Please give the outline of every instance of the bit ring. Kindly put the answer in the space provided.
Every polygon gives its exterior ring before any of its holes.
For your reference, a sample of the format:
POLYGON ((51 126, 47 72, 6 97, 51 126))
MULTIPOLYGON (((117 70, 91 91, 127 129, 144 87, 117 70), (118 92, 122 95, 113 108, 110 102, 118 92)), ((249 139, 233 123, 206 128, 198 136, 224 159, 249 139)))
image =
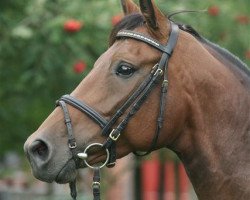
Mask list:
POLYGON ((86 166, 92 169, 96 168, 97 167, 101 169, 102 168, 107 164, 109 160, 110 154, 107 148, 105 148, 106 152, 106 156, 107 154, 105 162, 102 165, 98 166, 94 166, 90 165, 87 161, 87 152, 91 147, 98 146, 103 147, 103 144, 99 143, 93 143, 89 145, 85 148, 85 149, 83 153, 79 153, 78 156, 80 158, 81 158, 80 156, 81 154, 86 155, 86 159, 85 157, 83 160, 86 166))

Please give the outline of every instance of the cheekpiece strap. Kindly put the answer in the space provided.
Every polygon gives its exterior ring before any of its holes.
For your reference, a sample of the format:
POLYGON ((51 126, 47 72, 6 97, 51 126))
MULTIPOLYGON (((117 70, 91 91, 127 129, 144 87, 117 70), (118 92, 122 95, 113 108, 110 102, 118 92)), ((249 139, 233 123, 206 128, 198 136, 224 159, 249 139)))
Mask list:
POLYGON ((69 147, 71 150, 76 148, 77 144, 76 146, 76 141, 73 134, 73 130, 71 122, 71 120, 68 109, 67 108, 66 103, 63 101, 60 100, 56 103, 61 106, 62 109, 64 114, 64 118, 65 124, 67 128, 68 138, 68 143, 69 147))

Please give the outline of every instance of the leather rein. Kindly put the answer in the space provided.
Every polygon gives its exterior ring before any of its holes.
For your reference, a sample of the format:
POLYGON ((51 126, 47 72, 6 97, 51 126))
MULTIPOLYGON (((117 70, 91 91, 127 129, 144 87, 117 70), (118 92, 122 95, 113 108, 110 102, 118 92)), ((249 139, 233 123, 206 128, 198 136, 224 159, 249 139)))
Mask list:
MULTIPOLYGON (((114 114, 109 121, 108 121, 96 111, 85 103, 69 95, 64 95, 55 103, 62 108, 64 115, 64 120, 66 125, 68 137, 68 145, 72 153, 72 156, 76 164, 80 162, 78 158, 82 159, 87 167, 94 169, 93 185, 92 183, 94 200, 100 200, 100 168, 105 166, 112 167, 116 164, 116 142, 126 127, 131 118, 135 115, 147 98, 155 86, 163 79, 161 87, 160 106, 154 138, 147 152, 142 153, 134 152, 135 155, 142 156, 149 154, 155 147, 159 137, 161 129, 163 125, 166 101, 166 95, 168 87, 168 63, 177 42, 179 33, 179 26, 171 22, 171 30, 168 41, 166 46, 160 44, 157 40, 134 31, 126 30, 122 30, 117 33, 116 38, 117 40, 126 38, 133 39, 146 43, 162 52, 161 60, 152 69, 150 73, 134 92, 114 114), (74 135, 70 115, 67 108, 67 104, 72 106, 85 114, 99 125, 102 129, 101 134, 107 137, 106 141, 103 144, 99 143, 92 143, 86 147, 83 153, 76 153, 77 144, 74 135), (94 146, 98 146, 104 150, 107 154, 105 162, 100 166, 91 166, 87 161, 88 154, 87 151, 94 146), (128 111, 119 124, 115 128, 114 126, 119 118, 122 117, 127 110, 128 111)), ((76 181, 70 182, 71 195, 73 199, 76 199, 77 194, 76 189, 76 181)))

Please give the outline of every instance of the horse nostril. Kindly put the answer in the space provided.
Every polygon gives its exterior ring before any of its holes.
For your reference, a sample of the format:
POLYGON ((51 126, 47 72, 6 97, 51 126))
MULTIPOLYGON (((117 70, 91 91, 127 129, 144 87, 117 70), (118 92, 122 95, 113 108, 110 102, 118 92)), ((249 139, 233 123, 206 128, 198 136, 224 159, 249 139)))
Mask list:
POLYGON ((33 154, 31 155, 37 158, 40 158, 42 160, 46 160, 49 154, 49 150, 48 147, 45 142, 44 142, 40 140, 37 140, 33 142, 30 147, 30 154, 33 154))

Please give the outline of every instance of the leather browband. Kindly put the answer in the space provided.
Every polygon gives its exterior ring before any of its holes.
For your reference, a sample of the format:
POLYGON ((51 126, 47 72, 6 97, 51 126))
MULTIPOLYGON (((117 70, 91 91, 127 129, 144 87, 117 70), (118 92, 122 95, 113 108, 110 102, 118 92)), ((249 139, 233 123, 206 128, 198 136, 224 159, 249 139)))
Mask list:
POLYGON ((153 47, 161 51, 162 52, 166 53, 169 55, 171 55, 175 45, 175 43, 177 40, 178 34, 175 34, 178 28, 178 26, 172 23, 171 22, 171 26, 172 30, 169 37, 172 40, 168 40, 168 42, 166 46, 165 46, 161 44, 156 40, 150 37, 134 31, 128 30, 123 30, 118 32, 116 36, 116 38, 130 38, 141 41, 148 44, 153 47))

